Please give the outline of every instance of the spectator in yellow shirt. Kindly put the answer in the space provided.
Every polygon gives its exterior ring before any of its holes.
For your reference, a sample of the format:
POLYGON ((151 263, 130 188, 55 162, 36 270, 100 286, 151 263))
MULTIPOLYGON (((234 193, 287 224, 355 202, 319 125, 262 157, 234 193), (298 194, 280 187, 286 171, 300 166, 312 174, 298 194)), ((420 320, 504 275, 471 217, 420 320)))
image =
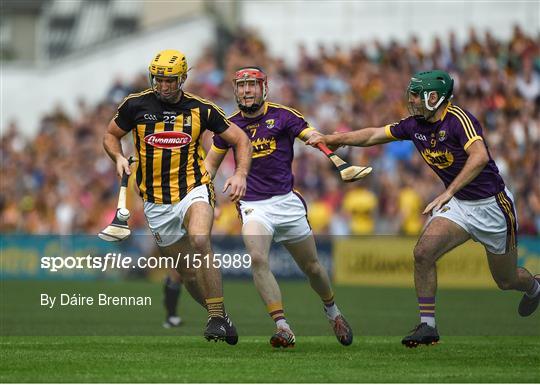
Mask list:
POLYGON ((356 187, 346 193, 343 203, 343 210, 351 216, 351 220, 350 224, 351 230, 351 234, 356 235, 360 235, 373 234, 375 226, 374 216, 374 212, 378 205, 378 200, 374 193, 362 187, 356 187))

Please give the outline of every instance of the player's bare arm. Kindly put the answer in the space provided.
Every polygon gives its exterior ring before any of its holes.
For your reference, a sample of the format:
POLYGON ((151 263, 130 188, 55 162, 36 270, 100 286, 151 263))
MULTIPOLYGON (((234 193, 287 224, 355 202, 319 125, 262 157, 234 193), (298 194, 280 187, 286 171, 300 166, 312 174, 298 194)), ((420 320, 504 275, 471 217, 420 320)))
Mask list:
POLYGON ((250 141, 246 134, 235 124, 232 122, 228 129, 221 133, 220 137, 233 146, 235 150, 236 169, 234 175, 227 179, 224 185, 223 192, 226 192, 229 187, 231 188, 229 195, 232 201, 235 202, 239 201, 245 194, 246 190, 246 178, 250 168, 252 152, 252 146, 250 141))
MULTIPOLYGON (((313 136, 314 141, 315 140, 320 137, 321 137, 325 136, 316 130, 313 130, 308 132, 305 136, 298 138, 301 140, 307 145, 312 145, 309 141, 313 136)), ((332 151, 334 151, 338 148, 342 146, 338 145, 330 145, 326 144, 332 151)), ((316 144, 312 146, 314 146, 315 148, 316 144)), ((325 144, 324 142, 320 142, 322 143, 325 144)), ((318 143, 320 143, 319 142, 315 142, 318 143)))
POLYGON ((315 129, 313 129, 305 134, 305 135, 301 137, 297 137, 305 143, 308 144, 309 139, 318 135, 318 136, 322 136, 324 134, 322 134, 318 131, 315 129))
POLYGON ((204 163, 205 163, 205 167, 211 178, 213 180, 228 150, 224 150, 220 152, 216 151, 212 148, 211 148, 206 157, 204 163))
POLYGON ((114 120, 110 121, 107 131, 103 138, 103 145, 105 150, 111 159, 115 162, 116 166, 117 174, 121 177, 124 171, 128 175, 132 174, 131 173, 128 160, 124 156, 121 143, 121 138, 129 132, 123 130, 116 124, 114 120))
POLYGON ((391 142, 395 139, 388 136, 385 127, 371 127, 345 133, 336 133, 329 135, 323 135, 315 131, 309 138, 306 143, 311 146, 316 147, 318 143, 322 143, 330 147, 334 147, 346 145, 365 147, 391 142))
POLYGON ((319 140, 323 135, 313 130, 300 139, 311 145, 310 139, 313 138, 313 146, 317 148, 326 155, 340 174, 342 180, 347 183, 355 181, 363 178, 371 173, 372 168, 368 166, 355 166, 349 164, 333 152, 343 145, 326 145, 325 142, 319 142, 319 140))
POLYGON ((468 154, 468 158, 463 168, 453 181, 444 192, 427 205, 422 214, 429 214, 433 210, 437 211, 445 204, 460 190, 476 178, 485 167, 489 161, 489 156, 485 146, 483 140, 476 140, 465 150, 468 154))
MULTIPOLYGON (((308 142, 311 137, 314 137, 314 139, 319 136, 319 137, 324 135, 319 132, 320 131, 315 130, 308 132, 304 137, 300 138, 306 145, 311 145, 308 142)), ((343 147, 343 145, 328 145, 327 143, 327 147, 331 150, 334 151, 341 147, 343 147)))

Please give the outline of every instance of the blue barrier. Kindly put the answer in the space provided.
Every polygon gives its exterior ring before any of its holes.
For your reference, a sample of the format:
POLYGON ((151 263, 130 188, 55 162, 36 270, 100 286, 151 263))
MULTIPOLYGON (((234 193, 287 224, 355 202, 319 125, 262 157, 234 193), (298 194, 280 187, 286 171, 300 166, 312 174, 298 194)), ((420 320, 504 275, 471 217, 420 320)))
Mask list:
MULTIPOLYGON (((133 235, 126 241, 115 243, 106 242, 94 236, 84 235, 72 235, 68 236, 48 235, 4 234, 0 236, 0 278, 5 279, 61 280, 117 279, 133 276, 144 276, 146 271, 138 266, 138 262, 141 257, 158 259, 160 255, 152 237, 147 235, 133 235), (131 259, 131 265, 120 266, 119 260, 131 259), (54 262, 66 263, 63 267, 54 268, 54 262), (103 262, 109 255, 108 266, 103 262)), ((285 249, 280 245, 273 245, 270 254, 270 267, 278 278, 302 278, 303 274, 285 249)), ((212 239, 214 254, 245 255, 246 251, 240 236, 217 236, 212 239)), ((322 264, 331 273, 332 269, 331 244, 330 239, 322 237, 317 239, 319 255, 322 264)), ((250 268, 236 268, 222 268, 223 276, 243 278, 251 277, 250 268)))

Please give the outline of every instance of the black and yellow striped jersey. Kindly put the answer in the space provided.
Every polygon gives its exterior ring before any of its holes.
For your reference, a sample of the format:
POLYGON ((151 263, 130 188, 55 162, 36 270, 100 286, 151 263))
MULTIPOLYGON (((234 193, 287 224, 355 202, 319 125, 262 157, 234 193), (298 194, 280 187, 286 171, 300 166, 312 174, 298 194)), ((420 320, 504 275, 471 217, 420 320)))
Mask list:
POLYGON ((202 133, 207 129, 219 134, 225 131, 230 124, 220 107, 191 93, 184 92, 179 102, 172 104, 161 102, 150 88, 139 93, 128 95, 120 105, 114 119, 117 125, 125 131, 132 131, 135 145, 139 160, 136 175, 136 180, 142 197, 145 201, 162 204, 178 203, 189 191, 198 186, 210 183, 211 180, 204 166, 205 152, 201 143, 202 133))

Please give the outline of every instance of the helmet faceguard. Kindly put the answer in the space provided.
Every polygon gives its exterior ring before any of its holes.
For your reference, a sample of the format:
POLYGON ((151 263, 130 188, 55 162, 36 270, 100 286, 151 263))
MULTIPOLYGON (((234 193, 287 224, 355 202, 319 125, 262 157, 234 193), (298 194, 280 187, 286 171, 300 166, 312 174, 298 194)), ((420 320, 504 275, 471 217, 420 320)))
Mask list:
POLYGON ((421 72, 414 74, 409 83, 407 90, 408 109, 411 115, 415 116, 419 120, 430 120, 445 100, 448 101, 453 97, 453 87, 454 81, 447 72, 440 70, 433 70, 431 71, 421 72), (411 102, 410 94, 419 96, 421 103, 420 105, 411 102), (430 104, 430 98, 435 92, 438 97, 434 104, 430 104))
POLYGON ((234 93, 238 107, 242 112, 250 114, 254 113, 260 109, 267 97, 268 88, 267 77, 265 73, 259 67, 245 67, 236 71, 233 81, 233 85, 234 93), (252 105, 248 104, 252 99, 252 105))
POLYGON ((157 54, 149 65, 149 81, 151 87, 160 100, 170 103, 176 101, 186 79, 188 70, 187 63, 185 56, 182 52, 174 50, 164 50, 157 54), (162 92, 162 87, 157 79, 172 79, 176 80, 176 85, 174 89, 170 89, 167 93, 162 92))

